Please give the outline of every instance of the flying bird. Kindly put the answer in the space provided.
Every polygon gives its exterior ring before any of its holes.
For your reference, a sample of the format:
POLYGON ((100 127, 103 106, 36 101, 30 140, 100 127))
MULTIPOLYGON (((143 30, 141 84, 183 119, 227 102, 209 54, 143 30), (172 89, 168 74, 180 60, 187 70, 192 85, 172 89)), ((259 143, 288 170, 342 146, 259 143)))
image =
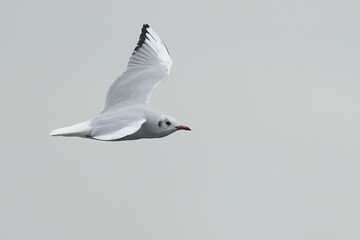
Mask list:
POLYGON ((101 113, 92 119, 75 125, 54 130, 49 134, 52 136, 73 136, 105 141, 111 141, 134 140, 144 138, 161 138, 180 130, 190 130, 188 126, 181 125, 172 117, 151 110, 148 105, 150 96, 154 88, 168 78, 172 62, 167 48, 158 35, 152 30, 148 24, 144 24, 142 28, 139 40, 129 60, 126 71, 112 83, 107 93, 104 107, 101 113))

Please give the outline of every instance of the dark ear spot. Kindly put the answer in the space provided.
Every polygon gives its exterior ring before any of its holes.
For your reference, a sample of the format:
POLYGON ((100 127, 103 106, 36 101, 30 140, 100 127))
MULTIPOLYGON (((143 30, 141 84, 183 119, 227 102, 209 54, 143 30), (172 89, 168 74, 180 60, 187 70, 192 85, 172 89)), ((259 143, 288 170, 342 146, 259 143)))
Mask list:
POLYGON ((158 127, 162 127, 162 121, 159 121, 158 123, 158 127))

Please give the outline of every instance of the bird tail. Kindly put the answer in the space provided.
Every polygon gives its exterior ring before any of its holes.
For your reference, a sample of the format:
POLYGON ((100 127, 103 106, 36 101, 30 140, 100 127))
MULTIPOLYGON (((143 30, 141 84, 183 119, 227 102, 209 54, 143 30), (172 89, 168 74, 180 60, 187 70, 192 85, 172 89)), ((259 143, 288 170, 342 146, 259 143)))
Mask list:
POLYGON ((87 122, 84 122, 67 127, 56 129, 52 131, 51 131, 50 135, 53 136, 73 136, 86 137, 90 135, 92 127, 91 128, 90 121, 85 121, 87 122))

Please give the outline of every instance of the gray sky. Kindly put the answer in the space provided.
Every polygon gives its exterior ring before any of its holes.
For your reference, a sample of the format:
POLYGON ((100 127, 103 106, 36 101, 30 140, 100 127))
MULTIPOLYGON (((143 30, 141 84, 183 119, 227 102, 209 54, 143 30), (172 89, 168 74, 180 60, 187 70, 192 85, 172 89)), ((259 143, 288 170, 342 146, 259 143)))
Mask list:
POLYGON ((4 1, 0 2, 1 125, 0 180, 0 240, 95 239, 213 240, 234 239, 300 239, 360 239, 360 147, 360 94, 360 32, 360 3, 356 1, 195 1, 191 0, 177 1, 4 1), (107 88, 122 72, 138 39, 142 23, 149 23, 167 45, 174 63, 169 80, 156 89, 151 100, 151 106, 191 127, 193 132, 179 132, 162 139, 108 143, 76 138, 49 137, 50 130, 84 121, 96 115, 102 108, 107 88))

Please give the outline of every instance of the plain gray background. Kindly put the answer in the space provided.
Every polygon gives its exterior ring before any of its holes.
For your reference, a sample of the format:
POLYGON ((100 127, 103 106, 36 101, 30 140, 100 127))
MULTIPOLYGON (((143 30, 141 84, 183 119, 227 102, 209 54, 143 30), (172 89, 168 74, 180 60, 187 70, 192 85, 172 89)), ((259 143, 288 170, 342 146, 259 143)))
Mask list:
POLYGON ((360 1, 264 1, 68 1, 21 1, 0 0, 1 127, 0 178, 0 240, 44 239, 155 239, 193 240, 204 239, 300 239, 360 239, 360 129, 359 97, 360 62, 360 1), (169 80, 156 89, 151 100, 151 107, 170 115, 192 128, 193 132, 179 132, 162 139, 108 143, 76 138, 49 137, 50 130, 84 121, 94 116, 102 109, 107 88, 122 72, 138 39, 142 23, 149 23, 167 45, 174 63, 169 80))

